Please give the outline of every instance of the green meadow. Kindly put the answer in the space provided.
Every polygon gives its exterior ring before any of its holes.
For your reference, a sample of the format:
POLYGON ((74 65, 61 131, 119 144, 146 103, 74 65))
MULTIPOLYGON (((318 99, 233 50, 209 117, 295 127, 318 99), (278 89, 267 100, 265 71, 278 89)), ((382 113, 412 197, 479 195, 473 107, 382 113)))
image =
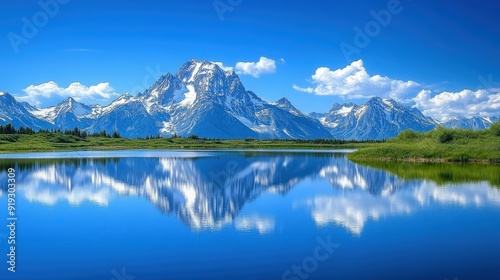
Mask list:
POLYGON ((357 149, 373 145, 373 143, 354 141, 330 140, 326 139, 320 140, 278 140, 274 139, 266 140, 246 139, 230 140, 204 139, 193 136, 185 138, 178 137, 171 138, 130 139, 124 138, 102 137, 103 136, 91 137, 89 136, 84 138, 79 136, 48 132, 43 132, 29 135, 23 134, 6 134, 0 135, 0 153, 40 152, 55 151, 96 150, 148 149, 357 149))
POLYGON ((500 123, 496 121, 489 129, 482 130, 449 129, 440 127, 434 130, 424 133, 419 133, 408 130, 401 133, 395 138, 368 147, 364 147, 349 155, 349 159, 356 161, 365 160, 413 161, 418 162, 479 162, 500 163, 500 123))

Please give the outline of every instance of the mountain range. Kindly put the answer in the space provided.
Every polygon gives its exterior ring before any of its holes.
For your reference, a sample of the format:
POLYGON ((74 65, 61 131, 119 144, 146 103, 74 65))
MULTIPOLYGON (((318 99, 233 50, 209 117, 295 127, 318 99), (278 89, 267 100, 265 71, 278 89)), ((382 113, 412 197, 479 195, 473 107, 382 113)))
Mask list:
POLYGON ((448 127, 483 129, 499 118, 467 118, 459 117, 444 123, 440 123, 422 114, 418 109, 405 106, 391 99, 373 98, 364 104, 358 105, 353 103, 343 104, 335 103, 328 113, 313 113, 306 115, 292 105, 288 99, 283 98, 275 102, 266 102, 253 92, 246 89, 235 71, 225 71, 213 62, 192 60, 185 63, 174 76, 169 73, 160 77, 150 88, 135 96, 124 94, 106 106, 81 104, 71 97, 56 105, 46 108, 38 108, 25 102, 18 102, 10 93, 0 92, 0 124, 12 123, 15 127, 24 126, 39 129, 71 129, 77 127, 90 133, 106 130, 109 134, 117 130, 123 137, 134 138, 159 135, 166 136, 176 135, 187 136, 195 134, 201 137, 226 139, 237 138, 258 138, 307 139, 328 138, 365 140, 370 139, 385 139, 395 136, 407 128, 416 131, 429 131, 440 125, 448 127))

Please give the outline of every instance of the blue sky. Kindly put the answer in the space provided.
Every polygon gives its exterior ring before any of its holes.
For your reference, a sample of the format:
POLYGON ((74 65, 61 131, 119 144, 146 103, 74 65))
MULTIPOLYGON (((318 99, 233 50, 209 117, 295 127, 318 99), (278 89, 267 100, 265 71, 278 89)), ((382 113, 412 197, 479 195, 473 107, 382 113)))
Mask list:
POLYGON ((240 62, 274 61, 274 65, 256 77, 255 65, 247 64, 254 72, 253 76, 240 70, 245 87, 270 102, 285 96, 303 112, 328 111, 334 102, 363 102, 372 96, 390 97, 413 106, 436 118, 447 118, 457 115, 500 115, 500 16, 500 4, 485 0, 473 1, 415 0, 292 1, 208 0, 160 1, 27 0, 23 1, 3 1, 0 5, 0 55, 0 90, 9 92, 24 100, 44 106, 53 105, 69 94, 79 95, 82 101, 93 103, 108 103, 119 94, 129 92, 133 94, 153 83, 160 73, 175 72, 185 61, 195 58, 219 62, 233 68, 240 62), (346 55, 346 47, 354 52, 346 55), (445 113, 440 108, 450 108, 445 113))

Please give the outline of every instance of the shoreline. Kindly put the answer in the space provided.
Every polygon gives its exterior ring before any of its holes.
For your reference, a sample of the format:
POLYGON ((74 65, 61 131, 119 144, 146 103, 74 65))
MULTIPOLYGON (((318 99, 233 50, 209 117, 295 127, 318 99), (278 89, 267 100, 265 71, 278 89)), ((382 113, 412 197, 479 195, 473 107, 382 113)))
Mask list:
POLYGON ((6 134, 0 135, 0 155, 29 153, 113 151, 148 150, 181 151, 201 151, 205 150, 224 151, 239 150, 243 151, 268 150, 294 151, 303 150, 328 152, 330 150, 349 150, 348 159, 352 161, 407 162, 422 163, 467 163, 500 164, 500 124, 495 124, 487 130, 478 131, 440 128, 426 133, 418 133, 410 131, 404 131, 396 137, 385 141, 365 141, 330 139, 301 140, 296 139, 213 139, 188 137, 132 139, 95 136, 89 137, 83 137, 76 135, 47 132, 31 134, 6 134))
POLYGON ((435 158, 426 158, 422 157, 412 158, 401 158, 379 157, 366 157, 352 158, 348 157, 350 160, 358 162, 374 161, 383 162, 396 162, 419 163, 458 163, 493 164, 500 164, 500 158, 494 159, 470 159, 462 160, 450 158, 443 158, 439 157, 435 158))
MULTIPOLYGON (((173 146, 164 147, 138 146, 94 146, 78 148, 40 149, 10 151, 0 150, 0 160, 7 159, 15 159, 16 157, 11 158, 2 156, 6 155, 51 153, 94 152, 109 152, 132 151, 147 151, 180 152, 195 151, 199 152, 208 151, 226 151, 231 152, 235 151, 248 152, 271 152, 275 151, 284 152, 304 152, 333 153, 337 151, 343 151, 348 154, 348 159, 354 162, 386 162, 427 163, 460 163, 483 164, 500 164, 500 158, 473 158, 461 159, 441 157, 410 157, 406 158, 380 157, 356 157, 355 152, 360 151, 364 151, 363 147, 352 147, 356 144, 348 144, 327 146, 316 144, 310 145, 298 145, 296 146, 290 145, 286 147, 279 145, 245 146, 238 145, 221 147, 197 145, 173 146)), ((377 143, 372 143, 368 146, 377 148, 377 143)))

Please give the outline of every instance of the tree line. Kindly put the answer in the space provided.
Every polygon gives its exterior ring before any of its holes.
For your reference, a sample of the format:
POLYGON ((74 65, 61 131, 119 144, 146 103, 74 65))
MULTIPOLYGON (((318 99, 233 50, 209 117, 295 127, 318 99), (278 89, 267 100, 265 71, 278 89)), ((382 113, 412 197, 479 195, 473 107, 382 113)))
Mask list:
POLYGON ((0 125, 0 134, 24 134, 28 135, 44 133, 61 134, 66 135, 70 135, 82 138, 93 137, 116 138, 121 138, 121 135, 116 131, 110 134, 104 130, 97 132, 89 133, 85 130, 81 130, 77 127, 71 130, 70 129, 62 130, 62 128, 49 130, 50 129, 41 129, 37 131, 29 127, 20 126, 18 129, 9 123, 5 125, 0 125))

